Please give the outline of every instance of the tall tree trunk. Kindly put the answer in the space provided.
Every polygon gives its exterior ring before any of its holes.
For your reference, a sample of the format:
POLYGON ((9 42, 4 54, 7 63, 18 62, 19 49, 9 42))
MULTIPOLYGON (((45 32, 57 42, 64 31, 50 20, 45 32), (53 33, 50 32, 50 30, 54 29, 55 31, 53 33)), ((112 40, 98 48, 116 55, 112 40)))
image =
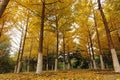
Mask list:
POLYGON ((48 63, 49 65, 48 58, 49 49, 47 45, 47 56, 46 60, 47 58, 46 65, 46 69, 47 71, 49 66, 48 63))
POLYGON ((4 12, 10 0, 3 0, 1 5, 0 8, 0 17, 1 19, 2 15, 4 12))
POLYGON ((14 73, 17 73, 18 63, 20 57, 22 46, 23 39, 23 35, 24 29, 22 28, 21 38, 19 48, 18 54, 15 66, 14 73))
POLYGON ((67 47, 68 47, 68 52, 67 56, 68 60, 68 71, 71 67, 70 64, 71 66, 70 57, 69 48, 69 44, 67 47))
POLYGON ((108 41, 108 44, 111 51, 113 63, 114 68, 115 72, 120 72, 120 67, 119 63, 116 52, 112 39, 111 34, 110 36, 110 32, 107 21, 103 11, 102 8, 100 1, 101 0, 98 0, 98 5, 99 9, 102 19, 106 32, 107 37, 108 41))
POLYGON ((29 16, 27 16, 27 20, 25 32, 23 43, 22 50, 19 56, 20 57, 18 61, 17 69, 17 73, 19 73, 21 69, 22 60, 24 52, 25 40, 26 40, 27 32, 28 28, 29 16))
POLYGON ((106 68, 105 67, 103 59, 102 51, 100 41, 99 35, 97 27, 96 17, 93 9, 94 18, 94 22, 96 31, 98 44, 99 51, 100 57, 101 68, 102 70, 106 68))
POLYGON ((89 32, 89 37, 91 50, 92 55, 91 58, 93 62, 93 68, 96 69, 97 69, 96 63, 95 60, 94 52, 93 47, 91 36, 90 30, 89 32))
POLYGON ((90 42, 88 42, 88 49, 89 61, 90 59, 89 64, 89 69, 93 69, 93 64, 92 57, 90 49, 90 42))
POLYGON ((27 68, 27 72, 31 71, 30 70, 30 62, 31 56, 33 45, 33 38, 31 38, 31 39, 30 52, 28 57, 27 68))
POLYGON ((39 74, 43 73, 42 72, 43 64, 43 42, 44 30, 44 26, 45 12, 45 0, 43 0, 42 3, 42 11, 41 22, 40 31, 39 44, 39 50, 37 64, 36 73, 39 74))
POLYGON ((65 33, 63 31, 63 70, 65 70, 65 33))
POLYGON ((120 28, 117 32, 118 41, 120 42, 120 28))
POLYGON ((0 31, 0 38, 2 36, 2 32, 4 27, 5 22, 3 18, 2 28, 1 26, 0 31))
POLYGON ((57 41, 56 47, 56 51, 55 64, 55 71, 57 71, 58 63, 58 56, 59 44, 59 36, 58 23, 58 19, 56 15, 56 43, 57 41))

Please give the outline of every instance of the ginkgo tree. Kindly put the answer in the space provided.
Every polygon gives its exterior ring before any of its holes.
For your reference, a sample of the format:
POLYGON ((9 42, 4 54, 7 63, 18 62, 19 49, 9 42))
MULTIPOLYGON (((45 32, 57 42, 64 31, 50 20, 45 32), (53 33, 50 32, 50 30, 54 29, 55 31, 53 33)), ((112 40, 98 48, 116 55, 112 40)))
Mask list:
POLYGON ((100 0, 98 0, 98 5, 101 15, 103 23, 105 28, 108 41, 109 48, 110 48, 113 60, 113 64, 115 72, 120 72, 120 67, 119 63, 116 52, 113 42, 111 36, 110 32, 107 21, 102 8, 100 0))
MULTIPOLYGON (((55 52, 55 47, 56 47, 56 39, 55 39, 55 35, 52 32, 49 32, 49 31, 45 31, 45 36, 44 36, 43 52, 45 53, 43 55, 46 56, 46 70, 48 70, 49 69, 49 54, 52 53, 54 51, 55 52)), ((45 29, 46 30, 46 29, 45 29)))
MULTIPOLYGON (((67 1, 61 1, 63 2, 59 2, 55 4, 55 5, 51 7, 51 10, 53 10, 52 14, 51 11, 48 15, 48 20, 51 26, 51 30, 50 31, 54 32, 56 35, 56 44, 57 42, 56 47, 56 51, 55 66, 55 71, 57 71, 58 57, 59 47, 60 43, 59 45, 60 41, 59 43, 60 39, 60 34, 63 30, 64 27, 65 29, 66 24, 68 26, 69 25, 73 22, 70 21, 70 22, 66 20, 71 19, 69 18, 71 14, 70 10, 71 12, 71 7, 72 3, 71 2, 67 3, 67 1), (67 5, 64 4, 68 3, 67 4, 67 5)), ((63 68, 65 69, 65 64, 63 61, 63 65, 64 67, 63 68)))
MULTIPOLYGON (((97 68, 95 60, 95 55, 93 37, 94 39, 94 32, 92 24, 93 24, 92 20, 90 19, 91 17, 92 7, 93 5, 91 1, 88 0, 84 1, 80 1, 78 2, 80 3, 76 4, 76 8, 78 11, 77 10, 75 17, 76 15, 76 19, 77 21, 76 22, 79 26, 77 30, 76 28, 76 32, 77 36, 81 37, 79 39, 81 45, 84 39, 84 43, 85 42, 87 43, 83 46, 87 47, 88 45, 89 49, 89 54, 92 56, 90 56, 92 61, 93 67, 94 69, 98 69, 97 68), (82 8, 80 11, 79 8, 82 8)), ((86 51, 86 48, 83 49, 86 51)))

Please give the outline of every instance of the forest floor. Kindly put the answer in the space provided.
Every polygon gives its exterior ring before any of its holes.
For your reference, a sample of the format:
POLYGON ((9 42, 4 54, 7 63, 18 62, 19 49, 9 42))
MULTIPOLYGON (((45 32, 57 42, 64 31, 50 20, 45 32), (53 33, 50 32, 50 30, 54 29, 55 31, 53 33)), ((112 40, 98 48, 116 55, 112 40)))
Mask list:
POLYGON ((120 73, 116 73, 112 71, 102 71, 98 70, 100 71, 86 70, 66 70, 64 71, 56 71, 58 72, 50 71, 43 71, 43 73, 39 75, 35 74, 35 72, 25 72, 17 74, 11 73, 4 74, 0 74, 0 80, 120 80, 120 73))

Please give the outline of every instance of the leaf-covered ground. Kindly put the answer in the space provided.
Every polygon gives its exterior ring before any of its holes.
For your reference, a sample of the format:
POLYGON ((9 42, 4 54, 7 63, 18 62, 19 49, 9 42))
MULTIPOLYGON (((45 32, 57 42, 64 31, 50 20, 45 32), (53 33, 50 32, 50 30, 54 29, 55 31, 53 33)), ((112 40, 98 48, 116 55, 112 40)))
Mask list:
POLYGON ((13 74, 15 73, 1 74, 0 75, 0 80, 120 80, 120 73, 115 73, 111 71, 98 71, 82 70, 68 70, 64 71, 56 71, 58 72, 50 71, 44 71, 42 74, 38 75, 33 72, 28 73, 24 72, 26 73, 13 74))

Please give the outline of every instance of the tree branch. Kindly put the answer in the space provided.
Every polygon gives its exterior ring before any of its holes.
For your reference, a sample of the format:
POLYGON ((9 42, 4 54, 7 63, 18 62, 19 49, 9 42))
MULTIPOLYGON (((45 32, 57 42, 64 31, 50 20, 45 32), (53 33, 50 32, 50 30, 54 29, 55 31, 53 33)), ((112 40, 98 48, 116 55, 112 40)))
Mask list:
POLYGON ((16 3, 21 6, 27 9, 38 16, 40 17, 42 16, 38 13, 27 7, 19 2, 15 0, 16 3))

